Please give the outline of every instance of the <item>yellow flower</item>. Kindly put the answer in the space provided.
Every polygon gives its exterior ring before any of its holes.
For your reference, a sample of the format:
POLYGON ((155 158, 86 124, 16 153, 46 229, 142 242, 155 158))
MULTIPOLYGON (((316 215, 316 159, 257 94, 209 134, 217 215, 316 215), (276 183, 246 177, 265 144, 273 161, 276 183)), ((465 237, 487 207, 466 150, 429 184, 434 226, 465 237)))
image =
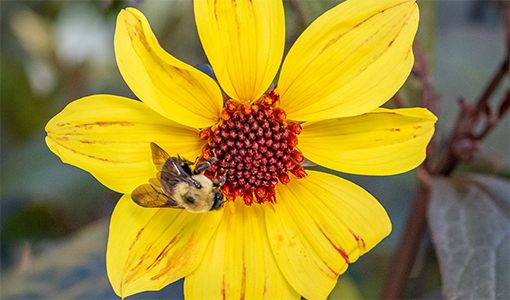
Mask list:
POLYGON ((185 297, 192 299, 236 298, 263 299, 294 298, 325 299, 349 264, 371 249, 391 231, 391 224, 385 211, 371 195, 356 185, 333 175, 304 169, 299 164, 304 157, 327 168, 354 174, 387 175, 405 172, 418 166, 425 159, 425 149, 434 131, 435 116, 423 108, 393 109, 378 108, 399 89, 409 75, 414 60, 411 47, 418 24, 418 7, 412 0, 368 1, 348 0, 322 15, 299 37, 285 58, 276 89, 268 90, 279 68, 283 54, 285 33, 283 5, 280 1, 248 0, 227 1, 197 0, 194 5, 198 33, 218 81, 176 59, 161 48, 142 13, 129 7, 118 15, 115 37, 115 50, 120 73, 141 102, 111 95, 92 95, 71 103, 48 123, 46 143, 63 161, 88 171, 107 187, 124 194, 112 215, 107 254, 107 270, 113 289, 121 298, 147 290, 158 290, 183 277, 185 297), (223 191, 229 202, 223 209, 200 214, 177 209, 140 208, 131 200, 130 192, 157 174, 150 152, 150 142, 158 144, 172 156, 180 155, 191 160, 216 154, 218 161, 205 173, 212 177, 227 176, 223 191))

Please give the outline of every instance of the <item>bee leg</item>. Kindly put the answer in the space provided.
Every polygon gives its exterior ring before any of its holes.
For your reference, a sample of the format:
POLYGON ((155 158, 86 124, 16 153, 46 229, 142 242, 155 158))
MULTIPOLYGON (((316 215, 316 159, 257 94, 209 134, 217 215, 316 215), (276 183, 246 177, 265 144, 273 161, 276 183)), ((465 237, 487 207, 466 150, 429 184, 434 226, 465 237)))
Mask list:
POLYGON ((199 163, 195 166, 193 173, 195 175, 197 175, 206 170, 210 168, 212 164, 213 164, 216 162, 216 158, 214 157, 212 157, 207 160, 199 163))
POLYGON ((222 175, 224 176, 220 177, 220 180, 214 179, 212 180, 214 188, 215 187, 219 187, 223 186, 226 181, 226 175, 222 175))
POLYGON ((208 161, 204 161, 197 164, 194 169, 193 174, 196 175, 200 174, 201 172, 206 170, 210 168, 211 164, 208 161))

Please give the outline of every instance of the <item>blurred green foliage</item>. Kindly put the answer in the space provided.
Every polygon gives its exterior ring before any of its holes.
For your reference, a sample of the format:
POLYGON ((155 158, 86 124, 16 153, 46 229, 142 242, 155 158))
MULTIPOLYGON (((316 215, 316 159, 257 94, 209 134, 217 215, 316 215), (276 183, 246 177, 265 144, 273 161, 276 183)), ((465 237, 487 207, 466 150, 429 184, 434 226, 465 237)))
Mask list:
MULTIPOLYGON (((1 135, 1 242, 2 298, 33 299, 60 298, 114 298, 106 276, 105 255, 108 220, 119 195, 105 188, 86 172, 62 163, 44 144, 44 125, 71 101, 91 94, 104 93, 135 98, 120 76, 115 63, 113 40, 116 15, 122 7, 135 5, 146 15, 160 43, 169 53, 192 65, 207 64, 194 24, 192 2, 187 0, 159 1, 155 0, 137 1, 0 1, 0 34, 2 38, 0 63, 1 135)), ((487 4, 482 15, 473 16, 474 1, 418 1, 421 11, 421 22, 417 39, 423 45, 428 59, 432 62, 433 82, 442 99, 438 127, 443 142, 449 133, 458 110, 456 101, 460 95, 471 101, 477 98, 503 56, 504 48, 498 7, 487 4)), ((376 197, 388 211, 394 227, 393 233, 377 247, 349 268, 331 295, 330 299, 351 298, 378 298, 386 277, 392 254, 399 240, 416 184, 414 172, 401 175, 375 178, 334 173, 361 185, 376 197)), ((479 154, 465 170, 509 176, 509 122, 507 117, 488 138, 479 154)), ((437 295, 440 288, 440 276, 432 245, 429 241, 420 252, 406 297, 411 298, 437 295)), ((285 2, 287 50, 307 25, 323 12, 342 1, 294 0, 285 2)), ((166 288, 160 294, 152 292, 135 295, 132 299, 167 298, 182 298, 182 280, 166 288)), ((405 105, 418 106, 417 83, 411 79, 401 92, 405 105)))

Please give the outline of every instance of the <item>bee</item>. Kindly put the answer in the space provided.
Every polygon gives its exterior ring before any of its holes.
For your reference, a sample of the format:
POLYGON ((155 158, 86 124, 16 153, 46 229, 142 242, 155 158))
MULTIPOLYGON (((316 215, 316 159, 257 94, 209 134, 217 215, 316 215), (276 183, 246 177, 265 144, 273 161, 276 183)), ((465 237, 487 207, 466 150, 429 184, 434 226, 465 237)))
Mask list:
POLYGON ((134 202, 142 207, 155 208, 162 208, 166 207, 173 208, 186 209, 191 212, 200 213, 219 209, 223 207, 224 202, 222 193, 219 189, 226 180, 223 176, 220 181, 215 180, 211 180, 201 173, 210 167, 217 159, 213 157, 207 160, 196 164, 192 172, 191 167, 193 163, 182 158, 178 155, 175 157, 170 157, 164 150, 151 141, 152 160, 158 171, 157 178, 151 178, 148 184, 144 184, 139 186, 132 192, 131 197, 134 202))

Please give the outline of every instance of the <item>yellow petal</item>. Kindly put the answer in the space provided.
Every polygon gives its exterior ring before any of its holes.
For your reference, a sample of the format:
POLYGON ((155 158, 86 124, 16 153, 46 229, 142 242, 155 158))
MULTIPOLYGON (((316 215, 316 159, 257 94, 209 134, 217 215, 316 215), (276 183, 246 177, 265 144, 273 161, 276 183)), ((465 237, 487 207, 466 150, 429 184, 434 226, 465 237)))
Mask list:
POLYGON ((286 111, 289 118, 301 121, 311 121, 357 115, 377 108, 389 99, 401 86, 409 75, 414 59, 411 48, 418 24, 419 13, 417 5, 411 0, 369 1, 358 1, 348 0, 322 15, 305 30, 292 47, 284 61, 278 85, 278 92, 281 96, 281 105, 286 111))
POLYGON ((302 133, 299 137, 299 148, 307 158, 316 163, 342 172, 366 175, 391 175, 408 171, 418 166, 425 159, 427 146, 434 132, 434 125, 437 119, 433 114, 426 109, 420 108, 398 109, 393 110, 381 108, 359 116, 313 122, 308 122, 302 125, 303 129, 302 133))
POLYGON ((221 1, 205 0, 194 1, 195 16, 198 32, 205 52, 215 72, 217 78, 221 86, 230 97, 245 102, 249 102, 258 98, 267 90, 275 76, 280 65, 283 53, 285 38, 285 31, 283 5, 281 1, 253 0, 221 1))
POLYGON ((191 213, 186 210, 167 208, 160 209, 154 208, 142 208, 133 202, 130 195, 126 194, 119 201, 113 213, 111 220, 107 251, 107 270, 109 279, 114 290, 120 297, 125 297, 144 291, 159 290, 171 283, 191 273, 201 261, 210 239, 221 219, 222 213, 217 211, 200 214, 191 213))
POLYGON ((223 218, 217 230, 210 241, 203 260, 197 269, 185 279, 184 290, 186 299, 299 299, 300 295, 291 287, 283 276, 276 263, 268 242, 265 223, 264 211, 257 203, 251 207, 246 207, 242 201, 236 201, 235 216, 230 209, 224 209, 223 218))
POLYGON ((391 223, 383 207, 368 193, 360 187, 348 181, 329 174, 313 171, 307 171, 309 175, 306 179, 292 180, 288 185, 279 185, 276 190, 277 203, 276 212, 266 209, 266 224, 270 243, 276 260, 282 272, 293 288, 306 299, 325 299, 335 286, 338 276, 346 270, 349 263, 356 261, 360 256, 372 248, 391 232, 391 223))
POLYGON ((218 120, 223 102, 221 92, 217 84, 210 77, 198 70, 180 61, 169 54, 162 49, 152 31, 147 20, 143 14, 134 8, 127 8, 118 14, 115 36, 115 52, 119 69, 125 81, 137 97, 157 112, 179 123, 192 127, 200 128, 212 125, 218 120))
POLYGON ((195 159, 199 155, 204 143, 199 137, 199 130, 178 124, 163 117, 152 110, 148 106, 141 102, 121 97, 108 95, 94 95, 77 100, 71 103, 61 112, 49 121, 46 127, 47 136, 46 142, 51 151, 60 157, 63 162, 76 166, 89 172, 107 187, 122 193, 129 193, 139 185, 147 182, 149 178, 155 177, 157 171, 152 161, 150 143, 154 141, 174 157, 178 154, 191 160, 195 159))

